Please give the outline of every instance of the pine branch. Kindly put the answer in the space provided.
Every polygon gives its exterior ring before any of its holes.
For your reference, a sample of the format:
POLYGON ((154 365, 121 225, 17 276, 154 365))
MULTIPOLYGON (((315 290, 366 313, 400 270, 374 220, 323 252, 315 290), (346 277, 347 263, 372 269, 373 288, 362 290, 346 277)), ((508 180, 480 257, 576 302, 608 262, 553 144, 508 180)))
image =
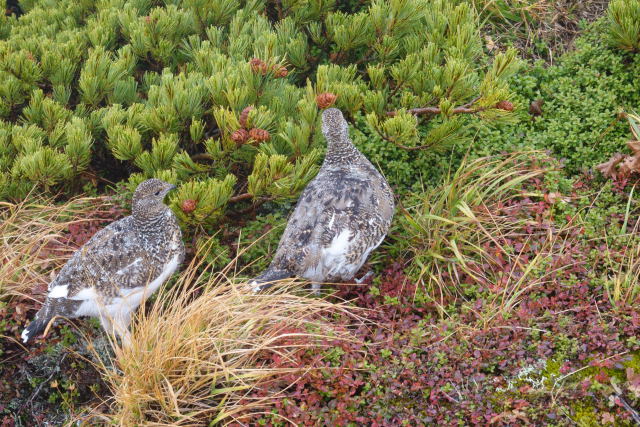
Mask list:
MULTIPOLYGON (((452 110, 452 114, 474 114, 485 110, 489 107, 481 107, 471 108, 473 104, 477 102, 480 98, 479 96, 471 101, 461 106, 456 107, 452 110)), ((416 115, 429 114, 439 114, 443 111, 438 107, 421 107, 407 110, 408 113, 416 115)), ((390 117, 397 115, 397 111, 390 111, 385 114, 390 117)))
POLYGON ((395 145, 400 148, 404 149, 408 151, 414 151, 426 149, 434 147, 434 146, 438 144, 435 142, 418 146, 407 146, 399 143, 383 134, 376 129, 376 133, 384 140, 395 145))
POLYGON ((198 153, 191 156, 191 160, 196 161, 203 161, 201 160, 211 161, 215 160, 213 156, 212 156, 208 153, 198 153))
POLYGON ((234 203, 250 199, 254 196, 253 195, 249 193, 244 193, 239 195, 231 197, 228 201, 230 203, 234 203))

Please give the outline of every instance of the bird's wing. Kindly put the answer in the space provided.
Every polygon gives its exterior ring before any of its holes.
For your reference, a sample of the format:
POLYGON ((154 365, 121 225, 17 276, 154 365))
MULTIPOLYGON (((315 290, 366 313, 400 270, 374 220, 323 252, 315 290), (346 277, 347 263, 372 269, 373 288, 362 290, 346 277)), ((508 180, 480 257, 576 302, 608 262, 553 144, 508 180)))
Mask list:
POLYGON ((131 224, 132 218, 128 217, 113 223, 96 233, 83 247, 76 251, 49 286, 49 298, 84 299, 95 295, 95 288, 104 296, 117 296, 122 289, 144 286, 157 275, 157 263, 150 262, 154 254, 148 252, 136 241, 137 235, 132 229, 131 224))
POLYGON ((286 227, 281 237, 279 245, 271 266, 273 266, 290 271, 296 271, 295 267, 301 263, 308 252, 316 243, 315 235, 316 233, 317 223, 323 221, 320 217, 323 213, 321 206, 317 203, 317 199, 319 191, 317 183, 317 180, 312 180, 307 186, 300 197, 294 210, 290 216, 286 227))
POLYGON ((388 227, 385 222, 380 204, 370 186, 363 183, 354 185, 359 191, 342 197, 332 199, 322 216, 322 222, 319 226, 319 233, 317 237, 320 245, 323 249, 334 248, 339 251, 342 246, 359 240, 364 249, 369 246, 377 246, 380 240, 386 233, 388 227))

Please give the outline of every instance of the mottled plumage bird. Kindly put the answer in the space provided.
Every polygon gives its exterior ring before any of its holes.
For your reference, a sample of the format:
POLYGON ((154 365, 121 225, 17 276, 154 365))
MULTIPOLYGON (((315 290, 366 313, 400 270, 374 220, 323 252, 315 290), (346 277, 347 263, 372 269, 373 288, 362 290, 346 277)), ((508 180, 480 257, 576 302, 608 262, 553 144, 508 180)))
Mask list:
POLYGON ((350 280, 362 266, 372 250, 380 244, 389 230, 394 211, 394 203, 392 190, 385 179, 370 162, 352 143, 348 134, 348 125, 339 109, 331 108, 324 111, 322 117, 322 131, 328 143, 326 156, 318 174, 304 190, 281 238, 278 249, 268 269, 251 281, 254 291, 264 289, 270 282, 294 276, 299 276, 312 282, 314 289, 319 289, 320 283, 350 280))
POLYGON ((22 338, 25 343, 44 330, 49 322, 56 316, 71 318, 86 316, 98 317, 107 333, 117 333, 125 344, 129 339, 129 326, 132 312, 167 280, 182 262, 185 253, 180 229, 173 213, 162 201, 174 186, 157 179, 150 179, 140 184, 133 195, 132 206, 132 215, 114 222, 98 232, 72 256, 49 285, 46 300, 34 319, 22 332, 22 338))

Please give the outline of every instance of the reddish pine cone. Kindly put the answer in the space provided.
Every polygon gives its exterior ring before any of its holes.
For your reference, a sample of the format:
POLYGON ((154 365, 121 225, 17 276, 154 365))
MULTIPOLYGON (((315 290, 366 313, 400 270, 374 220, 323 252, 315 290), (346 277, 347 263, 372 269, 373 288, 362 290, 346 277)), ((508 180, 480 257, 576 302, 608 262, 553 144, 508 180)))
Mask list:
POLYGON ((244 128, 246 128, 248 116, 249 112, 253 110, 255 108, 252 106, 248 106, 243 109, 239 117, 239 121, 240 125, 244 128))
POLYGON ((498 102, 495 107, 498 109, 504 110, 507 111, 513 111, 514 107, 513 103, 512 103, 509 101, 504 100, 499 102, 498 102))
POLYGON ((254 58, 249 61, 251 68, 254 73, 258 73, 259 72, 264 75, 267 71, 267 65, 265 62, 258 58, 254 58))
POLYGON ((197 203, 197 201, 192 199, 187 199, 182 202, 181 207, 182 211, 187 214, 192 212, 196 209, 197 203))
POLYGON ((254 58, 249 61, 249 65, 251 66, 252 71, 256 72, 259 71, 261 64, 263 64, 263 61, 258 58, 254 58))
POLYGON ((253 139, 259 142, 266 141, 270 139, 270 135, 269 132, 263 129, 255 128, 254 128, 249 131, 249 136, 253 139))
POLYGON ((322 93, 316 96, 316 102, 319 108, 324 109, 331 107, 335 102, 337 98, 336 94, 331 93, 327 92, 326 93, 322 93))
POLYGON ((274 77, 277 78, 283 78, 287 76, 288 75, 288 71, 286 67, 282 66, 274 72, 274 77))
POLYGON ((243 143, 247 141, 249 137, 249 132, 248 132, 244 129, 239 129, 235 131, 231 134, 231 139, 238 144, 239 144, 243 143))

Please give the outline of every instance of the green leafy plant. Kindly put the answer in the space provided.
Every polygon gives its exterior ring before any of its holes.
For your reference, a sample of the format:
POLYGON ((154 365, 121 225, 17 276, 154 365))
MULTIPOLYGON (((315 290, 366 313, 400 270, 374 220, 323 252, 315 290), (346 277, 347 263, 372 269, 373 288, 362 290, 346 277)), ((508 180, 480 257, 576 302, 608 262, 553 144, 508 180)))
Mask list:
POLYGON ((49 193, 80 191, 86 182, 127 180, 130 189, 146 178, 157 177, 179 185, 170 203, 187 226, 213 226, 235 203, 257 205, 267 201, 294 198, 316 173, 325 143, 319 129, 319 110, 334 105, 356 120, 359 130, 376 135, 378 143, 409 152, 431 149, 457 139, 473 116, 490 122, 509 117, 514 109, 506 79, 519 69, 514 49, 491 56, 484 54, 477 15, 470 3, 438 0, 380 1, 339 9, 334 2, 270 2, 225 0, 218 2, 191 1, 160 6, 141 0, 116 0, 96 3, 65 0, 52 5, 42 0, 25 3, 20 19, 2 18, 8 35, 0 41, 0 199, 21 199, 34 187, 49 193))
POLYGON ((584 35, 575 42, 575 49, 565 55, 552 66, 546 68, 540 64, 531 65, 526 73, 521 73, 514 77, 511 84, 515 92, 514 103, 526 106, 542 99, 541 110, 533 115, 523 111, 518 116, 520 123, 492 126, 478 122, 478 133, 472 135, 477 142, 472 149, 473 156, 493 155, 500 152, 526 149, 549 150, 558 158, 565 161, 564 174, 573 175, 607 160, 615 153, 620 151, 628 137, 628 128, 622 110, 631 111, 640 105, 640 82, 636 77, 640 69, 640 62, 609 45, 606 40, 607 22, 602 20, 593 25, 584 35))

